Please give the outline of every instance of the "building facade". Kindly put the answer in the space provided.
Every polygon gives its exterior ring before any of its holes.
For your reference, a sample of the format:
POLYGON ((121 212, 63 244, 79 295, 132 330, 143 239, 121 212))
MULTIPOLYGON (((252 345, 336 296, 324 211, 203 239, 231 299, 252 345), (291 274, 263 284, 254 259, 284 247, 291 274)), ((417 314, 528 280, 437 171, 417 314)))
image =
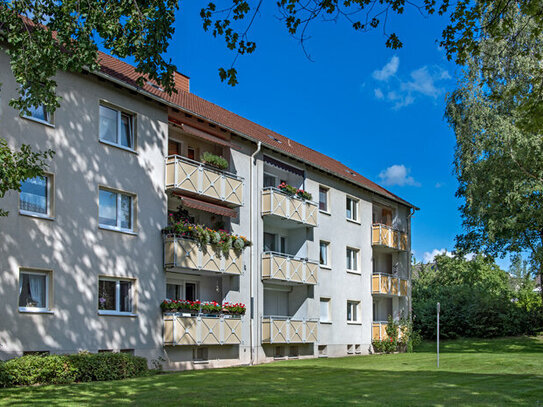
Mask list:
POLYGON ((384 338, 387 317, 408 316, 410 308, 410 217, 417 208, 336 161, 189 93, 189 78, 176 73, 177 94, 167 95, 153 82, 137 88, 135 68, 102 53, 99 73, 57 73, 57 93, 62 99, 60 108, 52 115, 37 107, 26 117, 8 105, 17 88, 5 52, 0 53, 0 130, 12 148, 28 144, 34 149, 56 151, 45 176, 23 182, 21 193, 11 192, 0 201, 0 206, 11 213, 0 220, 0 305, 5 310, 0 322, 0 359, 7 359, 31 352, 69 353, 81 351, 122 351, 162 361, 166 370, 262 363, 278 358, 331 356, 370 353, 372 339, 384 338), (245 304, 246 314, 206 311, 203 302, 245 304), (163 313, 160 305, 165 300, 183 300, 193 308, 163 313))

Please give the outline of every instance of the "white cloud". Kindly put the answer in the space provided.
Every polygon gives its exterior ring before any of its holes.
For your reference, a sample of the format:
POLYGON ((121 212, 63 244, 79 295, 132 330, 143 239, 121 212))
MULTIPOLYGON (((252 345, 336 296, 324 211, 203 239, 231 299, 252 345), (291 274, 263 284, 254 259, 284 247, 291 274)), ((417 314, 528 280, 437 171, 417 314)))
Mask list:
POLYGON ((444 254, 449 257, 453 257, 453 253, 445 249, 435 249, 431 252, 424 252, 423 257, 423 262, 426 263, 432 263, 434 260, 435 256, 444 254))
POLYGON ((400 61, 399 57, 393 56, 385 66, 380 70, 375 70, 372 75, 375 80, 382 81, 387 81, 391 76, 395 75, 398 70, 400 61))
POLYGON ((435 188, 439 188, 438 189, 444 186, 446 184, 439 182, 438 181, 435 185, 435 188))
POLYGON ((389 101, 392 105, 393 109, 399 109, 411 105, 420 97, 426 97, 435 100, 446 91, 441 85, 441 82, 453 79, 448 71, 438 66, 423 66, 410 72, 409 77, 404 79, 398 72, 399 66, 399 58, 395 56, 381 69, 373 71, 372 78, 382 84, 380 87, 374 89, 374 95, 376 99, 389 101))
POLYGON ((393 165, 380 172, 379 177, 381 178, 381 182, 385 185, 390 186, 396 185, 401 186, 407 185, 414 186, 421 186, 413 177, 409 175, 410 170, 403 165, 393 165))
POLYGON ((374 88, 374 94, 377 99, 384 99, 384 95, 381 89, 380 88, 376 88, 375 90, 374 88))

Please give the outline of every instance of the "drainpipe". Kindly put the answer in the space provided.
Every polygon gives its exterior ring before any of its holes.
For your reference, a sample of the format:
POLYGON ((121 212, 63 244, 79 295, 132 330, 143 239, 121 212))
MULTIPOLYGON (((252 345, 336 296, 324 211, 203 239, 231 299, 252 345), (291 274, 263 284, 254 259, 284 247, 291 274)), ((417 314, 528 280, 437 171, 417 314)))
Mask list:
POLYGON ((409 283, 408 302, 408 306, 409 318, 412 314, 412 288, 411 279, 412 275, 411 270, 411 217, 416 213, 416 208, 410 208, 410 212, 407 217, 407 228, 409 240, 409 247, 408 270, 408 279, 409 283))
MULTIPOLYGON (((253 337, 255 332, 254 320, 257 316, 255 312, 254 287, 254 274, 257 269, 257 262, 254 260, 259 256, 255 256, 255 250, 258 253, 254 230, 254 225, 255 219, 258 222, 258 207, 255 212, 254 198, 255 192, 258 193, 254 185, 254 178, 253 174, 256 163, 256 156, 261 150, 261 142, 258 140, 256 151, 251 155, 250 170, 250 238, 253 243, 250 247, 251 251, 250 268, 249 272, 250 276, 250 307, 251 305, 250 314, 250 354, 251 352, 250 366, 255 363, 255 341, 253 337)), ((258 223, 256 224, 256 232, 258 232, 258 223)))

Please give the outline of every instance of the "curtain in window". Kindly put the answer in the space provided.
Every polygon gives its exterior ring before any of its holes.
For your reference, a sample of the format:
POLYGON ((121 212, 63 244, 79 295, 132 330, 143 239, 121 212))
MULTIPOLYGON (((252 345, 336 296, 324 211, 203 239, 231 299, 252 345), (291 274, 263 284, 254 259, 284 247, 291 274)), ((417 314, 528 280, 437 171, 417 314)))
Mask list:
POLYGON ((29 275, 29 284, 31 300, 35 303, 35 307, 41 308, 45 308, 45 277, 41 276, 33 275, 29 275))
POLYGON ((321 242, 320 249, 320 264, 326 265, 328 264, 327 259, 327 245, 322 243, 321 242))
POLYGON ((41 176, 29 179, 28 179, 21 184, 20 205, 20 209, 28 211, 43 214, 47 214, 47 178, 41 176))

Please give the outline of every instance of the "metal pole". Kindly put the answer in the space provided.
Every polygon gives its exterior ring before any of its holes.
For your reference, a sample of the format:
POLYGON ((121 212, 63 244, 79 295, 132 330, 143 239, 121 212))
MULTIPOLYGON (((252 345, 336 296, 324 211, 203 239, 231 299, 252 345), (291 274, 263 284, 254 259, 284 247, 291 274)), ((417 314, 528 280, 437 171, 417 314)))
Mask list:
POLYGON ((438 301, 437 306, 437 368, 439 368, 439 335, 440 337, 439 331, 440 327, 439 327, 440 309, 440 304, 438 301))

